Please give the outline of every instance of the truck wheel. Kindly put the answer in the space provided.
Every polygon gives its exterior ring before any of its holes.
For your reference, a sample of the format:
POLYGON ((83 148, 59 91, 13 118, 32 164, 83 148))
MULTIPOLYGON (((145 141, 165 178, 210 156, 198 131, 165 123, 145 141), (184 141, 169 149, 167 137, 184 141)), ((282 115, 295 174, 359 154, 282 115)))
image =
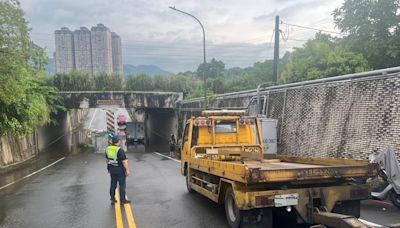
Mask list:
POLYGON ((400 209, 400 194, 397 194, 396 191, 392 190, 389 197, 390 197, 391 202, 398 208, 400 209))
POLYGON ((242 218, 242 213, 237 206, 234 197, 233 192, 231 187, 229 187, 226 189, 225 196, 225 210, 226 216, 228 223, 231 228, 239 228, 242 218))
POLYGON ((192 174, 189 174, 189 168, 187 168, 186 175, 186 184, 187 190, 189 193, 193 193, 193 190, 190 185, 190 175, 192 174))

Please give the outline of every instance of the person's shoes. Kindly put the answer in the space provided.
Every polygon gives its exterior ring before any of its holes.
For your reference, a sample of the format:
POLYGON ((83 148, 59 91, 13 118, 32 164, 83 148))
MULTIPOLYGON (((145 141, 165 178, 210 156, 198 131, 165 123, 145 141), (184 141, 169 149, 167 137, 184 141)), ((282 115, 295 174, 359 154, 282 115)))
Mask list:
POLYGON ((111 200, 111 205, 114 205, 117 201, 118 200, 112 199, 111 200))
POLYGON ((132 202, 129 200, 123 200, 125 201, 121 201, 120 205, 121 203, 121 205, 125 204, 129 204, 132 202))

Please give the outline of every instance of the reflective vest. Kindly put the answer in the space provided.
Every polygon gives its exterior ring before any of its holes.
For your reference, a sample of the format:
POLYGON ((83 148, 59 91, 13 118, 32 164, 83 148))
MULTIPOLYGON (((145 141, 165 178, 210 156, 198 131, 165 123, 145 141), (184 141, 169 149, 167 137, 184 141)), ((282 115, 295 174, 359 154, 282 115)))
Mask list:
POLYGON ((120 147, 111 145, 107 148, 106 153, 108 160, 108 164, 112 165, 113 166, 118 166, 117 156, 118 152, 120 149, 120 147))

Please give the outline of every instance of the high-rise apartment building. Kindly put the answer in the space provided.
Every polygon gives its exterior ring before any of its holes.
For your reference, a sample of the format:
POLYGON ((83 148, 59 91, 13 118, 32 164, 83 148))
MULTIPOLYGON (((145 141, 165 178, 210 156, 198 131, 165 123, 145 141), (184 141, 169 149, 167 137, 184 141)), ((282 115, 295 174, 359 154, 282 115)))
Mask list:
POLYGON ((122 73, 123 71, 122 58, 122 54, 121 39, 119 35, 118 35, 114 32, 112 32, 112 56, 113 68, 113 72, 117 72, 122 73))
POLYGON ((74 46, 75 69, 75 70, 80 71, 91 73, 92 73, 92 63, 91 42, 91 34, 90 30, 85 27, 81 27, 80 29, 73 32, 74 46))
POLYGON ((59 73, 66 73, 71 71, 75 69, 74 53, 74 49, 73 34, 67 27, 63 27, 59 30, 55 30, 55 43, 56 45, 55 50, 56 50, 55 54, 56 72, 59 73))
POLYGON ((110 29, 102 24, 97 24, 97 26, 93 26, 91 29, 92 56, 93 72, 94 74, 102 72, 109 73, 113 73, 112 58, 112 42, 111 33, 110 29))
POLYGON ((102 24, 98 24, 92 27, 90 31, 86 26, 72 32, 68 28, 64 27, 55 31, 55 42, 56 50, 54 56, 55 57, 56 73, 66 73, 74 70, 87 72, 93 74, 102 73, 123 72, 122 57, 121 38, 116 33, 112 33, 109 28, 108 28, 102 24))

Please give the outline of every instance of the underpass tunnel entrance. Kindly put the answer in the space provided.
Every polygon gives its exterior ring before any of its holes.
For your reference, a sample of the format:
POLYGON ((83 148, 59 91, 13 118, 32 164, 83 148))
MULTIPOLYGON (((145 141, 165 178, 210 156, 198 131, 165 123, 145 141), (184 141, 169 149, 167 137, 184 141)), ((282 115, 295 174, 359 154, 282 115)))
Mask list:
POLYGON ((178 121, 177 115, 174 109, 156 108, 145 109, 146 138, 147 140, 146 152, 156 152, 165 153, 169 152, 169 140, 172 133, 177 137, 178 121))

